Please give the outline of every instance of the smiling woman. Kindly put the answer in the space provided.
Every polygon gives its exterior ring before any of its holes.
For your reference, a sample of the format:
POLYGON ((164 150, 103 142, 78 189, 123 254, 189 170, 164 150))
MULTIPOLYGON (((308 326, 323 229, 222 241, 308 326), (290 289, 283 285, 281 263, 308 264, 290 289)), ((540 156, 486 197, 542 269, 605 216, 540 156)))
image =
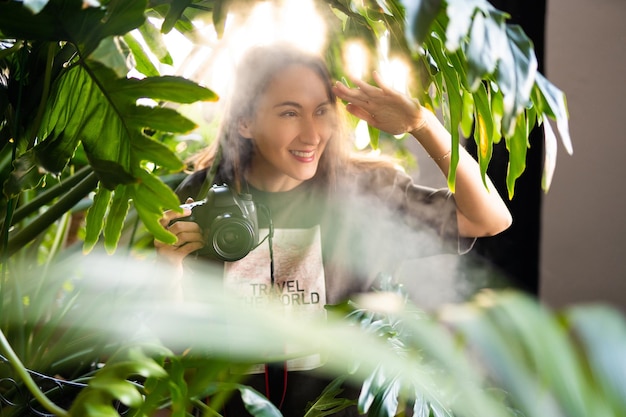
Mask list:
MULTIPOLYGON (((231 93, 227 98, 218 136, 209 147, 191 160, 195 171, 176 189, 181 202, 204 197, 202 189, 224 183, 247 201, 253 201, 258 209, 259 236, 268 236, 241 259, 225 261, 199 249, 216 245, 212 228, 203 221, 172 221, 191 214, 189 207, 182 213, 166 212, 161 223, 178 238, 174 246, 155 241, 159 256, 183 271, 194 266, 182 261, 197 258, 223 263, 223 284, 236 294, 244 305, 265 308, 276 305, 303 322, 325 316, 325 306, 347 300, 351 295, 371 290, 378 274, 390 271, 401 260, 444 252, 459 253, 471 248, 473 237, 498 233, 510 225, 510 215, 490 183, 485 188, 476 162, 464 153, 457 168, 457 188, 453 196, 448 189, 434 190, 417 185, 389 159, 353 152, 353 139, 346 128, 344 109, 389 134, 410 133, 420 142, 445 175, 449 166, 450 135, 434 115, 410 98, 388 87, 375 72, 376 87, 355 79, 356 89, 332 82, 326 63, 320 58, 283 42, 250 48, 240 61, 231 93), (348 102, 347 107, 340 104, 338 98, 348 102)), ((287 345, 285 362, 251 367, 248 384, 263 392, 286 415, 303 415, 307 403, 315 399, 329 382, 314 372, 324 370, 324 358, 314 354, 290 350, 287 345)), ((227 415, 247 415, 236 398, 227 405, 227 415)), ((231 210, 215 203, 214 210, 221 211, 220 218, 235 218, 231 210)), ((338 415, 356 415, 356 409, 350 408, 338 415)))
POLYGON ((261 190, 274 192, 289 191, 316 174, 319 161, 332 134, 337 130, 336 109, 324 86, 323 81, 314 71, 303 65, 293 65, 281 71, 279 76, 272 80, 257 105, 254 115, 241 121, 239 132, 243 137, 252 141, 255 149, 247 175, 249 184, 261 190))

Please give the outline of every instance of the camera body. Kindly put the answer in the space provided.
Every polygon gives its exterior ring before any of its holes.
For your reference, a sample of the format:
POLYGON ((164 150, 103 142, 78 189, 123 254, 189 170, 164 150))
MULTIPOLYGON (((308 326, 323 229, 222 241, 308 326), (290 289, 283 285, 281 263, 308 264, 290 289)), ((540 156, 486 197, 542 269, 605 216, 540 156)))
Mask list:
POLYGON ((259 238, 257 208, 250 194, 241 194, 237 193, 227 185, 213 185, 209 190, 205 199, 180 206, 191 209, 191 215, 177 220, 182 221, 194 221, 199 225, 205 238, 205 246, 196 252, 200 255, 223 261, 236 261, 244 257, 257 246, 259 238))

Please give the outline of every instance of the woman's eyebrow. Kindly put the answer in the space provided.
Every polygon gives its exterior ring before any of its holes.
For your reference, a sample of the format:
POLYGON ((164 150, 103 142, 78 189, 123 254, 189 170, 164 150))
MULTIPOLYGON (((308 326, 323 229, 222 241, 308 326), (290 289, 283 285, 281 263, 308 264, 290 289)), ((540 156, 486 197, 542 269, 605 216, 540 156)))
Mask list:
POLYGON ((273 106, 275 108, 287 106, 291 106, 299 108, 300 108, 304 107, 300 104, 296 102, 289 101, 285 101, 277 104, 273 106))
MULTIPOLYGON (((273 106, 275 108, 287 106, 292 106, 298 108, 303 108, 303 106, 299 103, 291 101, 286 101, 284 102, 278 103, 273 106)), ((322 102, 315 107, 317 108, 326 105, 332 104, 330 100, 325 100, 327 101, 322 102)))

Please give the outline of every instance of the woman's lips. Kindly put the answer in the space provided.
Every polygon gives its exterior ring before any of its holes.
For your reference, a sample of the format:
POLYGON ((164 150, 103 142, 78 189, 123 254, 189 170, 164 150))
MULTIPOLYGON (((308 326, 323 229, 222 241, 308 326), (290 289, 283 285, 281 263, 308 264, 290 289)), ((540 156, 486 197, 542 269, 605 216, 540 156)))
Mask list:
POLYGON ((290 153, 298 160, 304 162, 309 162, 314 160, 315 152, 314 150, 310 151, 305 151, 291 150, 290 153))

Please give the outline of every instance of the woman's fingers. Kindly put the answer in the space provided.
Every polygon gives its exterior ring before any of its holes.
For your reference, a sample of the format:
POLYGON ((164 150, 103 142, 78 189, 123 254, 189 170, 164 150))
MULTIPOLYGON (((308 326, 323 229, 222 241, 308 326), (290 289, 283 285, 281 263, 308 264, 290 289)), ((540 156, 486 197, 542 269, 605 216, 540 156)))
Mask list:
POLYGON ((379 73, 374 71, 373 80, 378 86, 371 85, 361 80, 353 80, 357 88, 351 88, 337 82, 333 90, 338 97, 348 102, 346 109, 355 116, 366 121, 369 125, 394 135, 408 132, 421 124, 421 106, 412 98, 389 87, 384 83, 379 73))
POLYGON ((184 208, 182 213, 171 210, 165 211, 163 215, 159 221, 163 227, 167 228, 173 220, 179 219, 185 217, 191 216, 191 209, 187 208, 184 208))
POLYGON ((170 210, 165 212, 163 216, 160 220, 161 224, 176 236, 176 242, 172 245, 166 244, 160 241, 155 240, 154 244, 158 254, 171 262, 176 263, 182 261, 183 258, 204 246, 204 240, 202 231, 199 225, 193 221, 183 220, 173 222, 174 220, 189 216, 191 213, 191 209, 185 207, 182 214, 170 210))

